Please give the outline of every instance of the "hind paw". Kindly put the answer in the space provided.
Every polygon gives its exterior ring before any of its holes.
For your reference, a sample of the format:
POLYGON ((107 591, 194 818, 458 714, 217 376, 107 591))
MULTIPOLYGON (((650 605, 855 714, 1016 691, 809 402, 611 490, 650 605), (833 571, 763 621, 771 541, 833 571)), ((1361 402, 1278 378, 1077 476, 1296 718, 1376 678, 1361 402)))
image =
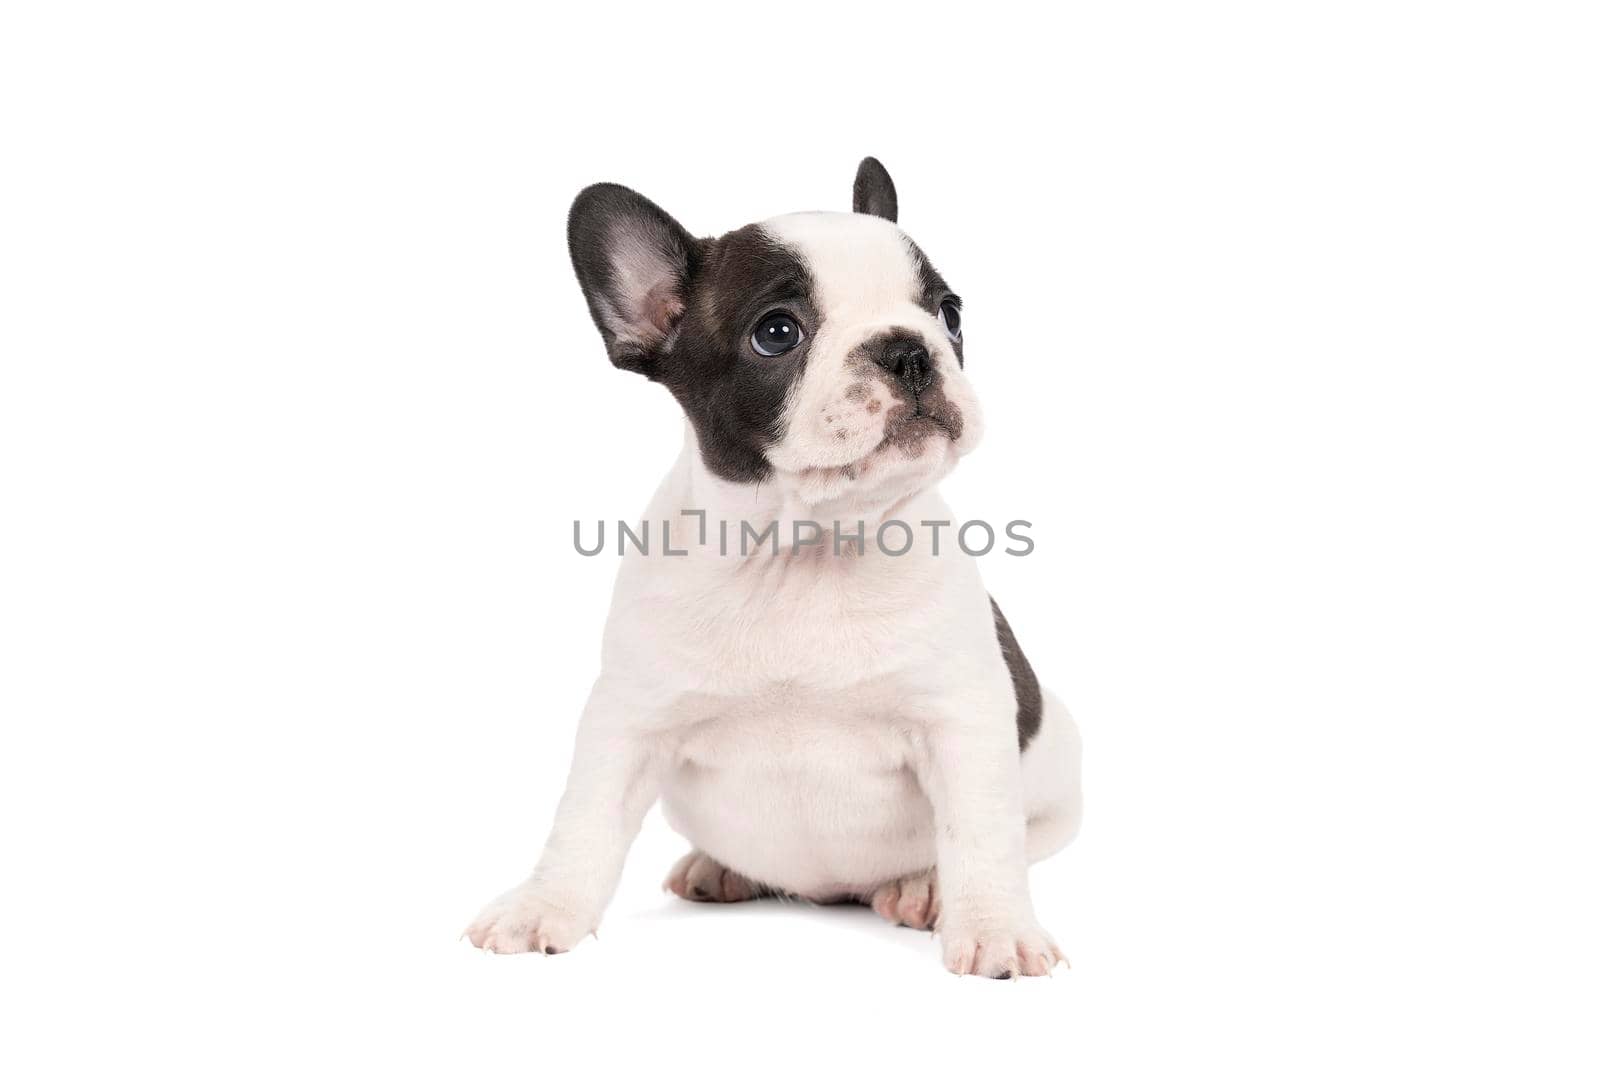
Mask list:
POLYGON ((706 854, 697 850, 684 855, 672 868, 662 886, 687 901, 731 903, 752 899, 762 894, 757 884, 724 866, 706 854))
POLYGON ((936 877, 932 871, 926 871, 886 883, 873 892, 868 902, 875 912, 890 922, 920 930, 932 930, 939 915, 939 901, 936 877))

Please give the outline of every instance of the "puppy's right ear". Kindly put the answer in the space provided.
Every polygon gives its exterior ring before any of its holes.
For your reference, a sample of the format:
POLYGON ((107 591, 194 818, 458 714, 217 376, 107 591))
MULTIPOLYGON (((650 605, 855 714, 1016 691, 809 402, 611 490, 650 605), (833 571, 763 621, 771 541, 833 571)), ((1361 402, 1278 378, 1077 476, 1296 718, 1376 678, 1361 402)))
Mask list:
POLYGON ((568 218, 569 248, 577 278, 614 365, 654 377, 655 365, 684 310, 689 281, 698 265, 699 245, 676 221, 642 195, 617 184, 597 184, 584 189, 575 200, 568 218))

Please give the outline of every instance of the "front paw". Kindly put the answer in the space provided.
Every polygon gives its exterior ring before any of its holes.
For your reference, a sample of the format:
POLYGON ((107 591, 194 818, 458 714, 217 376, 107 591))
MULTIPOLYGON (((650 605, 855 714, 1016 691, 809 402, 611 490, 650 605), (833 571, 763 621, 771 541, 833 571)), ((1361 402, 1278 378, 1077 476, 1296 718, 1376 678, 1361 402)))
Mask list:
POLYGON ((1046 976, 1058 962, 1067 959, 1048 934, 1037 923, 989 924, 942 922, 940 928, 945 967, 957 975, 976 975, 1001 979, 1022 976, 1046 976))
POLYGON ((552 954, 565 952, 594 931, 598 916, 586 916, 552 902, 534 888, 525 884, 509 891, 488 904, 463 934, 476 947, 503 954, 533 952, 552 954))

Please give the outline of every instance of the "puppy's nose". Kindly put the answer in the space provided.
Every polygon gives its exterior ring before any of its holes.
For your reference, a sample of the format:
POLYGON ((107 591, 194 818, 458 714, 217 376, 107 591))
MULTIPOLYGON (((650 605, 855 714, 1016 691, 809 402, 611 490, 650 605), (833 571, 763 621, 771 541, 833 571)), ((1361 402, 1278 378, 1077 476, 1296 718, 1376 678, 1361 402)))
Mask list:
POLYGON ((896 340, 881 348, 876 361, 903 383, 914 397, 919 394, 933 381, 933 367, 928 351, 920 342, 909 340, 896 340))

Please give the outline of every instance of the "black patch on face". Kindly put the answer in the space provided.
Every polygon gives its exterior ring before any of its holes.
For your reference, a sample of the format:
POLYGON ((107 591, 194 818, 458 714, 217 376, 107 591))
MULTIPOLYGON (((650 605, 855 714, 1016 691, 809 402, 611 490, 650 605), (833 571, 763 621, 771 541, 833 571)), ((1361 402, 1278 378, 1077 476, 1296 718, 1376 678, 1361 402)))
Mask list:
POLYGON ((860 162, 853 186, 853 211, 883 218, 891 222, 897 222, 898 207, 897 195, 893 182, 884 166, 876 158, 868 156, 860 162))
POLYGON ((803 372, 809 347, 822 323, 811 299, 812 279, 802 259, 754 224, 700 244, 698 267, 690 277, 684 314, 650 377, 662 382, 675 395, 695 429, 704 461, 712 472, 732 482, 755 482, 771 473, 764 451, 777 441, 787 396, 803 372), (753 350, 749 337, 761 320, 774 311, 785 311, 799 323, 805 339, 796 348, 776 357, 763 357, 753 350))
POLYGON ((716 239, 695 239, 655 204, 624 186, 605 184, 588 187, 577 197, 569 217, 569 246, 576 274, 613 363, 664 384, 678 400, 695 429, 703 459, 711 472, 734 482, 755 482, 771 473, 763 452, 777 440, 787 395, 804 368, 809 345, 822 323, 810 296, 813 282, 800 257, 753 224, 716 239), (750 337, 759 322, 774 311, 783 311, 799 322, 804 341, 776 358, 760 356, 751 346, 750 337))
POLYGON ((920 302, 926 308, 935 308, 945 297, 953 295, 948 285, 923 251, 910 237, 901 235, 908 248, 916 269, 921 287, 920 302))
MULTIPOLYGON (((902 234, 903 240, 912 259, 918 278, 920 290, 916 295, 919 305, 936 316, 940 304, 946 300, 951 300, 960 308, 961 300, 951 289, 926 255, 914 241, 902 234)), ((964 366, 964 345, 962 337, 951 340, 959 365, 964 366)))
POLYGON ((1042 716, 1042 692, 1038 680, 997 603, 990 597, 997 635, 1005 662, 1011 676, 1018 706, 1016 719, 1020 751, 1025 751, 1039 729, 1042 716))

